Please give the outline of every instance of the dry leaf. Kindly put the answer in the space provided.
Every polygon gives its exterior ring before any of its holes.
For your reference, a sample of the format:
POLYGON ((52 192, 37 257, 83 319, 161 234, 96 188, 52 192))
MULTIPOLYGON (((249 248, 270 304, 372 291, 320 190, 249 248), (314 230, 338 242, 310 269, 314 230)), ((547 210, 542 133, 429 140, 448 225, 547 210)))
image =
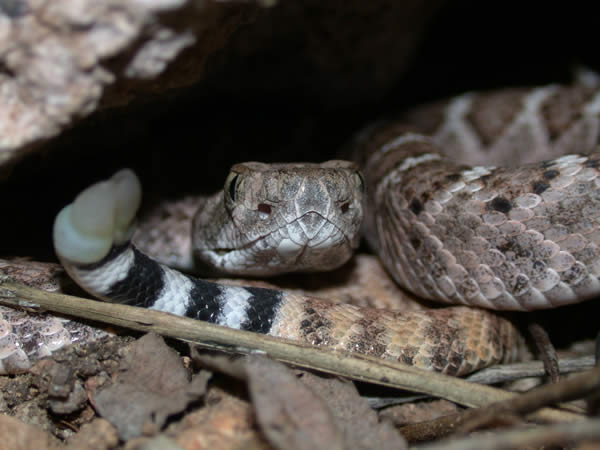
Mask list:
POLYGON ((369 405, 367 399, 361 398, 353 382, 334 377, 318 376, 312 373, 302 371, 300 380, 321 398, 325 400, 333 414, 337 424, 343 432, 347 449, 406 449, 406 442, 389 421, 380 422, 377 414, 369 405))
POLYGON ((353 383, 330 377, 326 378, 317 376, 307 372, 301 372, 299 377, 288 367, 264 357, 250 356, 247 364, 249 388, 256 412, 258 421, 270 442, 278 448, 287 449, 341 448, 346 449, 406 449, 405 441, 389 422, 379 423, 377 415, 369 406, 367 400, 360 397, 353 383))
POLYGON ((327 447, 332 450, 345 448, 343 436, 325 402, 299 381, 293 371, 284 365, 267 358, 259 356, 249 356, 247 360, 248 382, 250 393, 259 423, 268 440, 277 448, 291 450, 308 450, 322 447, 325 442, 327 447))
POLYGON ((183 411, 190 402, 196 400, 205 393, 207 380, 212 376, 209 372, 201 372, 190 381, 187 372, 176 353, 165 344, 162 338, 154 334, 148 334, 129 346, 121 367, 122 371, 113 384, 93 395, 92 401, 99 414, 111 422, 118 430, 120 438, 125 440, 145 434, 157 432, 169 416, 183 411))

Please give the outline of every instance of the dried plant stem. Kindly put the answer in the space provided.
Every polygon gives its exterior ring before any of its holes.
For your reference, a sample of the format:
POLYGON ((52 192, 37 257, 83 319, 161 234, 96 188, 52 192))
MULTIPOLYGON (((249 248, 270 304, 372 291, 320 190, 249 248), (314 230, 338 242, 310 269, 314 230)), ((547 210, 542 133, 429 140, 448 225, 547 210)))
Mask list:
POLYGON ((434 444, 418 447, 419 450, 484 450, 511 449, 555 447, 588 440, 600 441, 600 419, 594 419, 569 423, 506 431, 482 434, 477 434, 464 438, 439 441, 434 444))
MULTIPOLYGON (((527 361, 518 363, 493 366, 479 371, 465 378, 473 382, 485 384, 492 384, 515 380, 528 377, 540 377, 547 374, 542 362, 538 361, 527 361)), ((589 355, 576 358, 566 358, 558 360, 559 370, 561 375, 593 368, 595 364, 595 360, 593 355, 589 355)))
POLYGON ((582 398, 600 389, 600 366, 582 373, 577 374, 557 383, 547 384, 536 388, 528 392, 494 404, 475 410, 468 410, 461 413, 442 417, 438 419, 405 426, 401 428, 401 432, 409 441, 422 440, 428 440, 454 432, 458 429, 466 430, 479 427, 495 421, 502 416, 522 416, 550 405, 582 398))

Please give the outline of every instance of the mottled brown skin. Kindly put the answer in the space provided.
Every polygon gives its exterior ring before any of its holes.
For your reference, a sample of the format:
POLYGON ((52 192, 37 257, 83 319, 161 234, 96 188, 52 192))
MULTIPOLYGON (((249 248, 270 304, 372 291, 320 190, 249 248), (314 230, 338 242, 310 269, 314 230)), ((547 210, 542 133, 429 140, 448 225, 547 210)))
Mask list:
POLYGON ((600 89, 581 85, 561 88, 557 86, 481 94, 469 94, 404 115, 396 122, 378 123, 357 136, 352 157, 362 168, 367 187, 364 235, 386 269, 401 287, 424 299, 462 304, 454 307, 425 309, 402 312, 334 303, 290 292, 285 293, 268 334, 351 352, 357 352, 459 376, 494 363, 516 360, 523 342, 511 321, 482 309, 528 310, 553 307, 584 300, 600 292, 600 205, 599 176, 600 89), (473 167, 468 164, 502 164, 507 160, 513 168, 473 167), (567 153, 591 153, 587 156, 557 157, 567 153))

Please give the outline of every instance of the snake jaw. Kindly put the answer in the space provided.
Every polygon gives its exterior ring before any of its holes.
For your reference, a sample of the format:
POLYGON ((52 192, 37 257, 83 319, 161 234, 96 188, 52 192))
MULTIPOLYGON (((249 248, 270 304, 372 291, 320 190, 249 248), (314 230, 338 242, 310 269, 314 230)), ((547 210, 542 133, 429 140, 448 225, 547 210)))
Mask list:
POLYGON ((290 231, 290 227, 294 227, 295 231, 302 230, 297 219, 292 222, 282 225, 275 230, 259 236, 236 247, 223 246, 211 248, 196 248, 194 252, 195 258, 201 271, 211 275, 223 275, 232 274, 244 276, 270 276, 292 272, 309 272, 331 270, 341 266, 349 260, 359 243, 359 234, 355 233, 350 237, 337 225, 326 218, 323 226, 332 228, 325 236, 317 236, 316 240, 290 231), (293 240, 289 237, 293 234, 297 234, 293 240))

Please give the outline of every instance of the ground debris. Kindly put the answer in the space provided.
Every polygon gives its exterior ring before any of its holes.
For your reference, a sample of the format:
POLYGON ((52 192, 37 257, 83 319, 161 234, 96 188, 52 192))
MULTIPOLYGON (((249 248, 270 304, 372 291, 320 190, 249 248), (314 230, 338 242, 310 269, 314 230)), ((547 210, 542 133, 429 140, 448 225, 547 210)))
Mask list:
MULTIPOLYGON (((146 449, 190 450, 223 448, 268 449, 338 448, 343 449, 383 448, 406 449, 405 438, 414 444, 418 441, 434 444, 445 435, 453 438, 474 436, 483 429, 497 437, 500 443, 512 438, 509 432, 519 430, 525 419, 514 414, 492 416, 493 420, 484 420, 486 408, 464 410, 447 401, 431 400, 374 410, 369 407, 367 398, 359 396, 354 383, 340 378, 287 367, 264 356, 237 356, 192 348, 190 357, 178 355, 158 337, 150 334, 136 340, 113 336, 86 346, 75 345, 61 350, 39 362, 26 374, 0 377, 0 411, 39 430, 38 440, 28 448, 55 449, 38 441, 45 439, 52 445, 59 441, 69 450, 87 449, 110 450, 146 449), (477 420, 460 429, 456 426, 439 428, 450 420, 455 422, 470 410, 477 420)), ((572 439, 576 442, 596 438, 597 434, 587 428, 578 429, 574 422, 572 430, 566 428, 551 439, 572 439)), ((551 402, 539 402, 539 406, 582 396, 583 393, 554 396, 551 402)), ((400 393, 390 388, 372 388, 376 394, 397 397, 400 393)), ((562 382, 546 387, 552 391, 563 390, 569 378, 581 375, 571 375, 562 382)), ((540 436, 518 435, 518 442, 539 439, 540 436)), ((574 388, 580 392, 588 383, 576 382, 574 388)), ((590 370, 587 377, 596 384, 596 378, 590 370)), ((366 384, 360 390, 369 391, 366 384)))
POLYGON ((48 368, 44 376, 39 378, 38 382, 43 385, 43 390, 47 391, 49 409, 56 414, 69 414, 84 408, 87 403, 87 393, 84 388, 82 382, 75 377, 73 367, 51 360, 47 360, 44 365, 48 368))
POLYGON ((383 409, 380 413, 380 417, 388 419, 398 426, 432 420, 445 415, 458 413, 462 408, 449 401, 441 399, 435 400, 428 399, 428 400, 419 401, 393 406, 383 409))
POLYGON ((55 450, 59 448, 59 442, 48 433, 35 426, 27 424, 15 418, 0 413, 0 435, 2 438, 2 448, 13 450, 55 450))
POLYGON ((369 407, 366 400, 360 397, 353 383, 334 378, 317 376, 308 372, 296 373, 282 364, 261 356, 250 356, 247 363, 248 386, 259 424, 268 440, 277 448, 288 449, 304 449, 321 448, 326 441, 328 449, 398 449, 405 448, 405 442, 389 422, 380 423, 375 412, 369 407))
POLYGON ((116 428, 104 419, 97 418, 89 423, 83 425, 78 432, 68 441, 67 450, 105 450, 113 448, 117 445, 119 441, 116 428))
POLYGON ((174 441, 182 448, 192 450, 209 449, 269 449, 273 448, 258 429, 253 408, 247 398, 241 383, 221 379, 217 384, 210 387, 206 396, 204 407, 187 414, 181 421, 171 424, 166 430, 164 434, 174 441))
POLYGON ((117 428, 120 438, 126 440, 145 434, 154 434, 163 426, 169 416, 183 411, 189 403, 199 399, 205 392, 210 373, 202 372, 190 378, 188 371, 184 368, 177 354, 167 346, 158 335, 148 334, 126 348, 120 372, 111 385, 91 393, 91 401, 98 413, 117 428))

